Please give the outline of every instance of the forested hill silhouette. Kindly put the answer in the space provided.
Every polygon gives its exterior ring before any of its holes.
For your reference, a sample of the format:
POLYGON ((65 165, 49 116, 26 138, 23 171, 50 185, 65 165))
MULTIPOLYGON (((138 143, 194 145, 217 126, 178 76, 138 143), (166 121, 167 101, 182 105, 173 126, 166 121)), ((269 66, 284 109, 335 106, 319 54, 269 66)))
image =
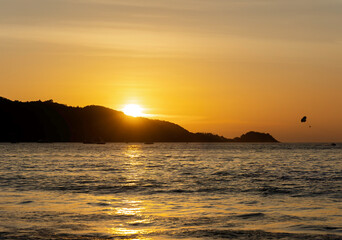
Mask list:
POLYGON ((233 139, 233 141, 238 142, 278 142, 277 140, 273 138, 270 134, 266 133, 262 133, 251 131, 245 134, 241 135, 241 137, 237 137, 233 139))
POLYGON ((53 102, 52 100, 27 102, 13 101, 0 97, 0 141, 3 142, 248 142, 252 141, 257 142, 278 142, 273 137, 267 134, 253 132, 252 138, 249 138, 250 133, 243 135, 239 138, 229 139, 209 133, 192 133, 176 124, 167 121, 155 120, 139 117, 138 118, 127 116, 122 112, 99 106, 73 107, 53 102))

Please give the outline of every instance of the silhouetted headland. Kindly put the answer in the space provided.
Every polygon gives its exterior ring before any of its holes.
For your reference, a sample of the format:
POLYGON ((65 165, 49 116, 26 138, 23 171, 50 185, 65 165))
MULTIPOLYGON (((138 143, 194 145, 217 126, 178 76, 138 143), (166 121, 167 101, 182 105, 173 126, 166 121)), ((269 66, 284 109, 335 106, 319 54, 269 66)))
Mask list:
POLYGON ((268 133, 262 133, 251 131, 247 133, 233 139, 236 142, 279 142, 274 138, 268 133))
POLYGON ((121 112, 100 106, 72 107, 53 102, 52 100, 27 102, 13 101, 0 97, 0 142, 74 142, 94 143, 115 142, 224 142, 279 142, 269 134, 254 132, 249 132, 239 137, 232 139, 209 133, 192 133, 178 125, 170 122, 158 120, 154 120, 141 117, 130 117, 121 112))

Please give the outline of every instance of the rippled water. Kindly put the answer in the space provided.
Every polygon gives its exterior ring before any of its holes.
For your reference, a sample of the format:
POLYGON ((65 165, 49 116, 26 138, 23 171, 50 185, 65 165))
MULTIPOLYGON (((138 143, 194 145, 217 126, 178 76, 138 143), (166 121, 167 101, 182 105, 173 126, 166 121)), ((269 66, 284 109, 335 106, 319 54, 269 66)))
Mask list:
POLYGON ((127 144, 88 145, 72 143, 44 144, 19 143, 21 144, 0 144, 0 239, 191 239, 342 239, 342 143, 335 146, 327 144, 273 144, 185 143, 127 144))

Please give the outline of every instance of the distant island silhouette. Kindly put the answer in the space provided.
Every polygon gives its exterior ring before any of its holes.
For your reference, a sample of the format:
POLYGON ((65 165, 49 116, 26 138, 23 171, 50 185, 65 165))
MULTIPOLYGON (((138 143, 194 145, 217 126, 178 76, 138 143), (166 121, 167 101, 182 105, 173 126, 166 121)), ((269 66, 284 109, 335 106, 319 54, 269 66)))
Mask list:
POLYGON ((126 115, 122 112, 100 106, 72 107, 53 102, 52 100, 27 102, 13 101, 0 96, 0 142, 77 142, 92 143, 119 142, 217 142, 279 142, 268 133, 249 132, 233 139, 228 139, 224 137, 210 133, 192 133, 178 125, 170 122, 139 117, 131 117, 126 115))

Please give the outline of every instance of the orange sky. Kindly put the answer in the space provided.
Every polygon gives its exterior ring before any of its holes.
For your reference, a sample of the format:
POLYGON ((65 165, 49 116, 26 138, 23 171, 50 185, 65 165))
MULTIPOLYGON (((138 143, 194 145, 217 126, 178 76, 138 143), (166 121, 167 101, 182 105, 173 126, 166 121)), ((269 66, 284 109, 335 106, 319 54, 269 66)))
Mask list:
POLYGON ((288 142, 321 142, 342 141, 342 2, 338 0, 300 0, 294 1, 248 0, 240 1, 210 0, 6 0, 1 0, 0 5, 0 96, 15 100, 50 100, 74 106, 97 104, 120 110, 126 103, 140 104, 151 117, 175 122, 191 131, 212 132, 231 138, 251 130, 271 133, 278 140, 288 142), (308 116, 308 124, 300 124, 300 117, 308 116))

